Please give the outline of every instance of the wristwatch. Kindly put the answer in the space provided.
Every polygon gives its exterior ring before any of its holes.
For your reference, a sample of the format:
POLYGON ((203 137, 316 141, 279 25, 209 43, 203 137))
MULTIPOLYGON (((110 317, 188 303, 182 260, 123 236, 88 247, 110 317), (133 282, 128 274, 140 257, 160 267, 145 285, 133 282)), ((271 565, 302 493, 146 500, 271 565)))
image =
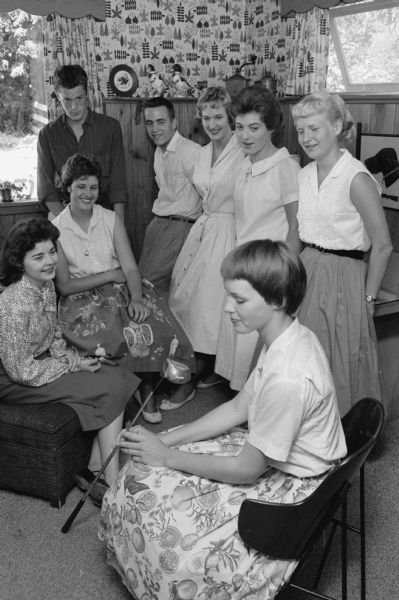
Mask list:
POLYGON ((376 298, 371 295, 366 295, 366 302, 371 303, 375 303, 376 299, 376 298))

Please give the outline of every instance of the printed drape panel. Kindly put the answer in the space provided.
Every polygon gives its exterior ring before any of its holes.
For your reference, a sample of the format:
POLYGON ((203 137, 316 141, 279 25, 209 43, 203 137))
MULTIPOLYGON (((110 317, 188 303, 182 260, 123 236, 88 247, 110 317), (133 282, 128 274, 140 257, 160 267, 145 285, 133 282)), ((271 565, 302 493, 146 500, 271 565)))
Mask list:
POLYGON ((325 88, 329 30, 328 10, 316 9, 289 19, 280 17, 281 0, 230 0, 215 2, 191 0, 165 0, 163 10, 156 10, 156 1, 152 10, 144 9, 138 0, 106 0, 106 22, 96 22, 90 17, 73 20, 51 14, 43 23, 45 46, 45 69, 48 100, 52 117, 56 114, 54 101, 49 100, 52 90, 52 75, 57 65, 78 62, 87 70, 93 87, 90 93, 95 110, 101 110, 101 96, 98 85, 104 97, 114 97, 115 93, 108 82, 110 72, 116 65, 126 65, 135 71, 139 85, 133 96, 147 96, 151 88, 147 75, 150 64, 169 83, 174 63, 180 63, 184 76, 198 91, 205 85, 222 85, 253 52, 257 57, 255 65, 244 69, 242 73, 252 84, 260 79, 266 72, 276 78, 278 95, 305 93, 325 88))
POLYGON ((300 96, 319 91, 325 90, 328 64, 329 44, 329 37, 330 31, 328 10, 316 8, 302 15, 296 15, 292 24, 290 50, 287 56, 288 63, 287 68, 287 76, 284 93, 288 95, 300 96))
POLYGON ((295 17, 295 13, 303 13, 309 11, 315 7, 324 8, 322 9, 329 8, 342 4, 351 4, 362 1, 360 0, 281 0, 281 17, 295 17))
POLYGON ((57 100, 52 97, 53 87, 53 74, 56 68, 63 65, 78 64, 84 68, 88 76, 88 94, 90 107, 97 112, 102 112, 102 99, 96 62, 95 47, 94 18, 90 17, 85 17, 77 19, 71 19, 54 13, 42 19, 44 50, 44 58, 45 80, 47 103, 50 119, 53 120, 62 114, 62 109, 57 100))

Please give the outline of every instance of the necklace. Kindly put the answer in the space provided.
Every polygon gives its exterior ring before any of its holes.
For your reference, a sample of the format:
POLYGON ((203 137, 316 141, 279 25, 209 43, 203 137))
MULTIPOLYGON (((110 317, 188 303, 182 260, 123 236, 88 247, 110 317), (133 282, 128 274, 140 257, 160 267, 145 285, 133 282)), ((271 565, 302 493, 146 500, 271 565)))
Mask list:
MULTIPOLYGON (((87 229, 85 229, 82 225, 80 221, 74 214, 71 208, 71 206, 69 206, 70 213, 71 217, 83 231, 87 234, 89 226, 88 224, 87 229)), ((83 253, 85 257, 89 256, 89 248, 91 241, 90 239, 84 242, 85 246, 83 250, 83 253)))

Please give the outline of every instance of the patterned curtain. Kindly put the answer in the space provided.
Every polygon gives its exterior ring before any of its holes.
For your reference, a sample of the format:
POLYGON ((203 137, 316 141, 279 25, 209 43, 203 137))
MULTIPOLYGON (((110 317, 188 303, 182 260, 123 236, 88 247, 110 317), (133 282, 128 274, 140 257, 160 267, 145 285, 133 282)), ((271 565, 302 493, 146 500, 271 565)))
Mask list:
POLYGON ((288 56, 287 78, 284 91, 286 95, 300 96, 326 89, 330 31, 328 10, 315 8, 304 14, 297 14, 294 19, 289 19, 287 23, 292 23, 289 33, 291 37, 290 44, 290 50, 288 56))
POLYGON ((44 67, 47 105, 51 121, 62 114, 62 109, 57 100, 52 97, 53 87, 53 74, 56 68, 63 65, 78 64, 84 68, 88 76, 88 88, 89 106, 97 112, 102 112, 102 99, 96 62, 94 18, 90 17, 84 17, 77 19, 71 19, 55 13, 42 18, 44 50, 44 67))
POLYGON ((281 17, 294 17, 296 13, 303 13, 310 10, 316 6, 320 8, 330 8, 337 5, 342 4, 353 4, 364 0, 281 0, 281 17))

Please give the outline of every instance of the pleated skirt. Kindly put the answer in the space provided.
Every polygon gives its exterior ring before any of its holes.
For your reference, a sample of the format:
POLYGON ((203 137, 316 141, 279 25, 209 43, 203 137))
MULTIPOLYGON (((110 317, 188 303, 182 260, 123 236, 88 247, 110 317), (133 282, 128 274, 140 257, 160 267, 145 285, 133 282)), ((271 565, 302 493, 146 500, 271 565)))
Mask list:
POLYGON ((312 248, 305 248, 300 255, 307 273, 307 288, 305 296, 298 313, 299 321, 313 331, 317 336, 328 358, 336 389, 340 414, 344 415, 361 397, 369 396, 386 403, 378 357, 376 335, 372 316, 367 307, 365 285, 367 265, 365 261, 320 252, 312 248))

